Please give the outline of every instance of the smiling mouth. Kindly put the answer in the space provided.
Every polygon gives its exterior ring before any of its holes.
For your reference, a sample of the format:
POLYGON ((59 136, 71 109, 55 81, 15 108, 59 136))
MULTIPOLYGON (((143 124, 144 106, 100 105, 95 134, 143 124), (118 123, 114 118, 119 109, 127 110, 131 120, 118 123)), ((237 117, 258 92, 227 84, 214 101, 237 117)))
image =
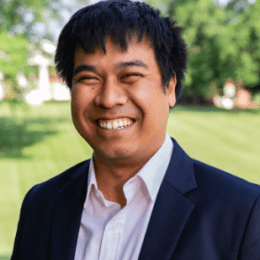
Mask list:
POLYGON ((96 121, 97 126, 103 129, 111 130, 115 130, 122 129, 126 128, 130 126, 134 123, 134 120, 127 118, 119 118, 121 119, 108 120, 100 119, 96 121))

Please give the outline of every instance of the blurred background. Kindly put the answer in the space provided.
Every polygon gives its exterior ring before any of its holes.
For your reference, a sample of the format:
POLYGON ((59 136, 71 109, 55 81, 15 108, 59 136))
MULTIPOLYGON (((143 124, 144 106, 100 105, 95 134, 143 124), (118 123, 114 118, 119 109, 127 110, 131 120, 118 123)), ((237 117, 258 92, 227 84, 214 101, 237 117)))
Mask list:
MULTIPOLYGON (((62 28, 74 12, 84 6, 95 1, 71 0, 0 0, 0 260, 10 259, 21 203, 26 192, 34 185, 56 175, 71 166, 90 157, 92 152, 90 148, 77 133, 73 126, 70 114, 70 92, 56 74, 53 59, 59 34, 62 28)), ((210 0, 147 0, 146 2, 161 10, 162 14, 171 16, 183 30, 183 36, 188 46, 189 62, 183 93, 177 105, 170 113, 168 129, 169 134, 177 139, 190 156, 253 182, 260 184, 260 108, 260 1, 240 0, 236 1, 220 0, 216 1, 210 0)))

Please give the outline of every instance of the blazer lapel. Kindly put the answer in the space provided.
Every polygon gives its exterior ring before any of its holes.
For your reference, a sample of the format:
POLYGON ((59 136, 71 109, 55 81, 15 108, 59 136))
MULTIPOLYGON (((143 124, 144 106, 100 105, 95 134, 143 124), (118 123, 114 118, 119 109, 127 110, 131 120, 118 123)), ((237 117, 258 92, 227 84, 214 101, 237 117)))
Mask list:
POLYGON ((89 164, 89 161, 86 161, 80 168, 75 171, 77 172, 72 171, 69 182, 68 179, 64 186, 60 188, 58 195, 56 207, 53 220, 53 228, 51 244, 51 255, 50 259, 55 260, 59 259, 68 260, 74 259, 75 252, 77 240, 80 224, 82 212, 87 190, 87 180, 89 164))
POLYGON ((145 259, 154 260, 169 260, 171 257, 178 241, 184 227, 195 205, 183 195, 197 187, 193 169, 193 163, 191 158, 186 155, 186 154, 173 138, 174 146, 172 157, 170 163, 156 199, 154 207, 143 243, 139 257, 139 260, 145 259))

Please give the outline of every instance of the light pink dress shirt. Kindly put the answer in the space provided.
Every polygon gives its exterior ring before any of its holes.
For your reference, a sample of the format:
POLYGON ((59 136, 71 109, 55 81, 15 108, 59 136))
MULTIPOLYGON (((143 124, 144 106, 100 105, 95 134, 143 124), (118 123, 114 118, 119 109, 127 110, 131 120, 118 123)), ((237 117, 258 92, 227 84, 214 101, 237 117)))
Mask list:
POLYGON ((157 195, 171 158, 173 147, 173 143, 167 133, 165 140, 161 147, 149 160, 135 176, 130 179, 124 184, 123 189, 127 202, 123 208, 117 203, 105 199, 102 193, 98 188, 94 169, 93 162, 91 159, 88 181, 88 189, 81 219, 81 226, 79 232, 75 256, 75 260, 137 260, 140 253, 141 248, 157 195))

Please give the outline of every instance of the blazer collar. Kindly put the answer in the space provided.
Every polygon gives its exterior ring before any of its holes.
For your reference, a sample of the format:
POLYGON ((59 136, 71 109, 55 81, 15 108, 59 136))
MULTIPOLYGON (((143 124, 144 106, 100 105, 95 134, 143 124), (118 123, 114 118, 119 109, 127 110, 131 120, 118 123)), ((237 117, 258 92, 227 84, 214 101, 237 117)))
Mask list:
POLYGON ((167 170, 166 174, 159 191, 157 197, 144 240, 139 257, 139 260, 143 259, 156 260, 158 259, 163 260, 170 260, 180 236, 195 205, 190 200, 185 197, 185 194, 197 187, 194 172, 192 159, 186 154, 174 139, 172 139, 174 143, 174 148, 171 160, 167 170))
POLYGON ((50 260, 55 260, 59 259, 68 260, 74 259, 75 252, 79 229, 80 227, 81 217, 87 189, 87 180, 89 165, 89 160, 88 160, 75 167, 75 166, 67 171, 67 175, 64 181, 59 190, 56 202, 52 228, 52 242, 51 240, 52 248, 50 260))
POLYGON ((171 160, 166 173, 165 178, 166 181, 182 194, 185 194, 191 190, 197 187, 194 171, 193 159, 188 156, 185 152, 180 146, 175 139, 172 138, 173 144, 174 142, 174 147, 171 160))

